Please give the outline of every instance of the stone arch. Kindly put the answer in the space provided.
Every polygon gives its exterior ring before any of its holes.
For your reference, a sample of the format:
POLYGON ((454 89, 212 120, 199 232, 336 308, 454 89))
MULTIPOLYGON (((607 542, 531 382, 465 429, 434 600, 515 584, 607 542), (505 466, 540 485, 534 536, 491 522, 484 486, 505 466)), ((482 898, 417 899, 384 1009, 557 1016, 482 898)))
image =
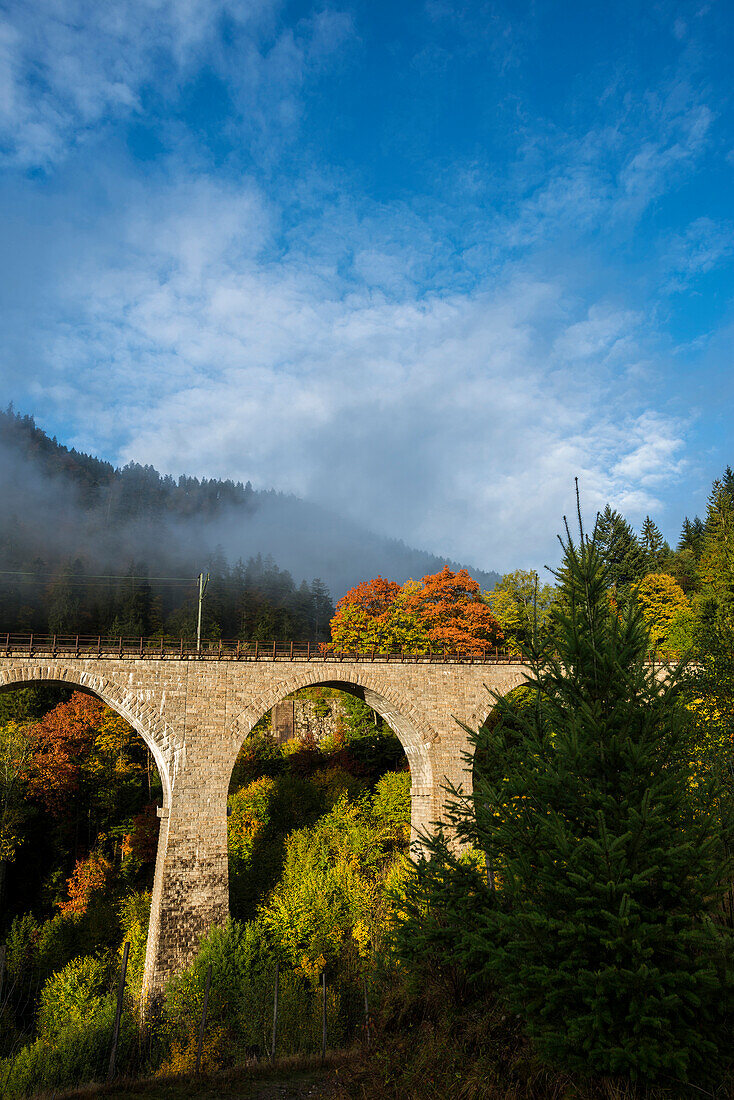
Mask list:
MULTIPOLYGON (((505 696, 526 683, 530 669, 524 666, 517 666, 501 683, 501 691, 499 684, 490 690, 500 695, 505 696)), ((496 705, 489 690, 487 690, 485 699, 475 707, 467 724, 470 730, 479 730, 487 720, 496 705)))
POLYGON ((431 748, 438 739, 438 734, 407 700, 403 698, 368 667, 336 664, 309 668, 287 677, 255 698, 231 723, 228 730, 232 752, 231 768, 243 742, 259 719, 270 711, 275 704, 301 688, 321 685, 336 687, 348 693, 351 688, 363 692, 365 702, 382 717, 398 736, 407 757, 411 775, 412 826, 415 835, 429 826, 435 784, 431 748))
POLYGON ((3 669, 0 673, 0 692, 39 681, 56 682, 72 685, 95 696, 117 713, 135 729, 153 755, 162 783, 165 808, 170 805, 172 780, 169 767, 170 751, 172 744, 172 732, 153 707, 137 699, 128 691, 110 679, 87 670, 81 670, 57 664, 29 665, 25 664, 3 669))

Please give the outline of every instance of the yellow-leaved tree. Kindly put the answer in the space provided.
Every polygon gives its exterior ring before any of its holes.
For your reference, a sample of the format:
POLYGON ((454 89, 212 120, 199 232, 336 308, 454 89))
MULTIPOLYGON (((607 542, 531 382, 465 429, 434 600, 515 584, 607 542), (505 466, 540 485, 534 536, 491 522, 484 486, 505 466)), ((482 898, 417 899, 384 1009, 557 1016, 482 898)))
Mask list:
POLYGON ((633 591, 640 605, 644 619, 650 631, 651 645, 656 649, 663 649, 667 647, 677 650, 685 647, 686 625, 692 627, 693 615, 690 602, 681 587, 673 577, 665 573, 649 573, 633 586, 633 591))

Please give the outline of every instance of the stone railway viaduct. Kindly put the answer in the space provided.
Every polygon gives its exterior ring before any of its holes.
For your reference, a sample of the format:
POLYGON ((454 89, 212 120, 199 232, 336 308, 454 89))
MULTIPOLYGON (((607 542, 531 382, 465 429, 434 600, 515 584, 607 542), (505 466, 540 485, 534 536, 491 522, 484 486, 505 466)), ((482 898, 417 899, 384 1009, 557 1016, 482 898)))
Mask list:
POLYGON ((289 658, 231 660, 205 656, 58 653, 55 646, 45 650, 30 646, 31 651, 7 648, 0 655, 0 692, 36 681, 54 681, 77 687, 98 697, 130 723, 153 753, 162 780, 163 800, 146 960, 144 999, 159 994, 169 976, 188 964, 203 932, 228 915, 227 795, 234 762, 244 739, 258 720, 276 704, 297 689, 315 685, 333 686, 360 697, 385 719, 401 740, 411 771, 412 827, 414 836, 444 816, 446 781, 471 791, 472 775, 464 756, 471 748, 460 722, 475 730, 482 724, 493 707, 492 691, 503 695, 523 682, 528 671, 520 664, 464 660, 289 658))

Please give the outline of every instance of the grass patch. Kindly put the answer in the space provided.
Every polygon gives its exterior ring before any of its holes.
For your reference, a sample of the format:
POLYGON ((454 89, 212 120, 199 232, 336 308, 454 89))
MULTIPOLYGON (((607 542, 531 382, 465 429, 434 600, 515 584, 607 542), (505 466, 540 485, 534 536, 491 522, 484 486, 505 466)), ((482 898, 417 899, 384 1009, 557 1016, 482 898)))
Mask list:
POLYGON ((166 1078, 156 1077, 132 1079, 120 1078, 110 1084, 91 1084, 83 1088, 38 1096, 37 1100, 73 1100, 91 1100, 98 1097, 107 1100, 181 1100, 190 1097, 198 1097, 207 1100, 223 1097, 246 1100, 287 1100, 291 1098, 327 1096, 331 1093, 334 1080, 361 1055, 357 1048, 343 1051, 328 1052, 323 1064, 319 1055, 296 1055, 277 1059, 272 1063, 266 1060, 253 1061, 210 1074, 182 1074, 166 1078))

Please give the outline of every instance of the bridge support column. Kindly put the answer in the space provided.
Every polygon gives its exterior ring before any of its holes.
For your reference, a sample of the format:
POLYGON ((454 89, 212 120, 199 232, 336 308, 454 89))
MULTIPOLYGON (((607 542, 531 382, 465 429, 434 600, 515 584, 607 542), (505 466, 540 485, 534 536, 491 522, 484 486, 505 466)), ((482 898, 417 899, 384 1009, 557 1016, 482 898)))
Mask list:
MULTIPOLYGON (((448 810, 450 805, 458 800, 456 796, 449 793, 448 787, 458 792, 460 797, 471 795, 473 788, 473 771, 471 759, 471 744, 465 730, 456 722, 442 732, 440 740, 432 749, 432 762, 434 781, 431 800, 431 821, 448 824, 448 810)), ((458 844, 453 831, 449 828, 446 833, 452 844, 458 844)))
POLYGON ((228 915, 228 866, 226 824, 226 793, 217 792, 217 799, 203 800, 185 789, 174 791, 171 808, 163 808, 153 890, 141 1005, 142 1015, 159 998, 169 978, 186 967, 195 955, 202 936, 215 924, 224 924, 228 915))
POLYGON ((418 786, 411 775, 411 817, 410 846, 411 854, 415 858, 419 857, 424 851, 423 837, 427 835, 432 831, 431 826, 434 817, 433 810, 433 788, 427 785, 418 786))

